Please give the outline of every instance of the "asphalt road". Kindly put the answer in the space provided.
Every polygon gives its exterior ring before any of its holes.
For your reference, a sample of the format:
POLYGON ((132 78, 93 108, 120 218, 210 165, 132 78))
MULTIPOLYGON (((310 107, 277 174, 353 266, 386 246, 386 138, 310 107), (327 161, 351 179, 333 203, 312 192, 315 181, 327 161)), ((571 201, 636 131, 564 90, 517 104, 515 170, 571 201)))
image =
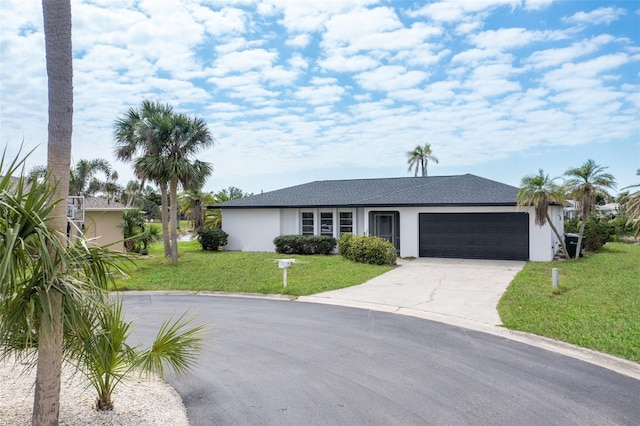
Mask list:
POLYGON ((414 425, 579 425, 640 424, 640 381, 584 362, 495 336, 411 317, 337 306, 274 300, 225 297, 165 295, 126 295, 124 306, 128 317, 134 319, 136 337, 148 343, 165 317, 189 311, 197 323, 209 323, 210 329, 200 363, 192 375, 179 378, 169 377, 169 382, 182 396, 192 425, 414 425))

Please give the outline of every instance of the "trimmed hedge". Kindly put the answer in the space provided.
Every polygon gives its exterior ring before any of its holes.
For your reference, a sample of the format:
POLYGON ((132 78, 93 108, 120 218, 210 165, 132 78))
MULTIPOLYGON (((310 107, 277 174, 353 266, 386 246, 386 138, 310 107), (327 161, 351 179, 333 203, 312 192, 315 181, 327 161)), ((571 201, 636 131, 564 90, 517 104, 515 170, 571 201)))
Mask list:
POLYGON ((379 265, 396 265, 397 251, 391 242, 381 238, 373 236, 355 236, 351 234, 343 234, 340 238, 338 244, 340 254, 347 259, 355 262, 379 265))
POLYGON ((226 245, 228 241, 228 234, 220 229, 202 229, 198 231, 197 240, 201 245, 203 250, 209 250, 218 251, 220 247, 226 245))
POLYGON ((287 235, 276 237, 273 242, 276 247, 276 252, 284 254, 298 254, 302 255, 323 254, 327 255, 332 253, 336 246, 336 239, 332 237, 319 235, 287 235))

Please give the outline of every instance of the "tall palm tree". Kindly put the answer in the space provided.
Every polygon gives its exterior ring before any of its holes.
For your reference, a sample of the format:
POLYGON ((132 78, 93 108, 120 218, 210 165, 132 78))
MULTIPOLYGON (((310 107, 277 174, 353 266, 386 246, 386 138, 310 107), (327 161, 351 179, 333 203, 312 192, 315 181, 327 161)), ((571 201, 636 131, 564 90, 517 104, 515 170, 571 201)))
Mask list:
POLYGON ((177 263, 177 231, 178 227, 177 216, 177 198, 178 184, 187 189, 201 187, 211 173, 212 167, 209 163, 198 160, 194 156, 201 150, 212 145, 214 140, 204 121, 198 117, 193 118, 183 114, 167 114, 150 117, 150 126, 155 134, 150 138, 153 146, 148 155, 138 159, 135 164, 135 168, 142 171, 149 176, 153 176, 154 180, 162 185, 169 184, 169 194, 171 241, 170 246, 172 263, 177 263))
POLYGON ((528 175, 523 177, 521 181, 520 189, 517 196, 517 202, 518 206, 534 206, 535 216, 535 224, 542 227, 548 222, 561 245, 565 256, 569 256, 564 240, 555 226, 549 214, 549 204, 558 204, 563 205, 566 199, 565 192, 563 188, 554 182, 558 178, 550 179, 541 168, 537 175, 528 175))
POLYGON ((579 236, 577 244, 576 259, 578 259, 581 245, 583 240, 585 224, 590 214, 594 211, 595 205, 595 200, 597 195, 609 196, 607 190, 616 188, 615 178, 610 174, 604 171, 609 167, 604 167, 596 164, 594 160, 589 159, 581 166, 577 168, 571 168, 566 171, 565 176, 569 178, 565 181, 565 185, 570 194, 579 202, 580 206, 581 225, 579 231, 579 236))
MULTIPOLYGON (((54 189, 53 200, 66 200, 68 195, 73 117, 72 25, 70 0, 42 0, 44 28, 46 65, 48 84, 48 120, 47 166, 50 171, 49 180, 54 189)), ((44 283, 40 290, 42 303, 42 319, 39 324, 37 369, 32 420, 33 426, 58 424, 62 357, 63 317, 63 294, 60 288, 50 281, 44 283)), ((64 239, 66 235, 67 220, 66 215, 66 203, 58 202, 48 216, 49 224, 53 230, 58 232, 59 238, 64 239)), ((49 246, 49 257, 55 259, 60 256, 51 240, 49 246)))
POLYGON ((147 180, 153 181, 159 186, 161 193, 161 218, 164 241, 164 252, 167 257, 171 254, 168 220, 167 210, 168 204, 167 182, 162 180, 162 175, 151 175, 157 170, 141 168, 145 161, 136 166, 137 162, 144 157, 158 157, 169 136, 170 132, 166 130, 164 132, 155 127, 160 123, 168 121, 171 116, 173 110, 170 105, 144 99, 139 107, 131 107, 124 115, 117 118, 114 125, 115 154, 118 159, 127 162, 133 162, 135 174, 140 180, 140 188, 144 188, 147 180))
POLYGON ((430 144, 426 143, 424 146, 418 145, 411 151, 407 152, 408 161, 407 162, 409 166, 408 170, 410 171, 415 168, 414 176, 418 177, 418 171, 421 170, 421 176, 426 177, 428 174, 427 170, 428 164, 429 159, 437 164, 439 163, 438 158, 433 155, 432 149, 430 144))

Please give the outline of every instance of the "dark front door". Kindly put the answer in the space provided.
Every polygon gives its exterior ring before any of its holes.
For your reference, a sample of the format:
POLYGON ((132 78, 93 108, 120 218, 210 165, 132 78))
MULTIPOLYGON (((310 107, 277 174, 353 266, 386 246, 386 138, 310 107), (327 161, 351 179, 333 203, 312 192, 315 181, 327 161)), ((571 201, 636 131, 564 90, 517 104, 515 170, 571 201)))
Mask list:
POLYGON ((383 212, 370 212, 370 235, 385 239, 393 243, 395 248, 399 251, 400 247, 399 232, 399 212, 393 212, 385 211, 383 212))
POLYGON ((422 213, 419 217, 419 257, 426 257, 520 260, 529 260, 529 216, 525 213, 422 213))

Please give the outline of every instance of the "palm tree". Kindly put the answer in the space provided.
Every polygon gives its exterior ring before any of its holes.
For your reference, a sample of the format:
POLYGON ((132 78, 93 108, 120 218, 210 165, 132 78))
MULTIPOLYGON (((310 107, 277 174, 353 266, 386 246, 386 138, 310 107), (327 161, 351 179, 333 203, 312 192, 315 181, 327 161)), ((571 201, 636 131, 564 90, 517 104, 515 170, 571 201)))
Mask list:
MULTIPOLYGON (((640 235, 640 190, 638 190, 628 196, 622 207, 628 217, 628 224, 633 226, 636 231, 636 236, 640 235)), ((632 185, 621 189, 627 189, 640 187, 640 184, 632 185)), ((636 175, 640 176, 640 169, 636 170, 636 175)))
POLYGON ((418 177, 418 172, 421 168, 423 178, 428 175, 427 168, 429 159, 437 164, 440 162, 433 154, 431 146, 428 142, 424 146, 418 145, 411 151, 407 151, 408 162, 409 166, 408 170, 410 171, 415 167, 415 172, 414 176, 418 177))
POLYGON ((157 170, 146 170, 134 165, 143 157, 157 157, 166 143, 170 132, 163 132, 153 126, 168 120, 173 112, 170 105, 144 99, 139 107, 132 107, 122 116, 116 119, 114 126, 115 154, 118 159, 127 162, 133 162, 136 175, 140 180, 140 188, 144 188, 146 180, 154 181, 160 187, 161 195, 161 217, 164 242, 164 250, 165 256, 170 256, 171 252, 167 212, 168 206, 167 181, 162 182, 162 175, 151 175, 157 170))
POLYGON ((200 189, 190 189, 192 190, 183 191, 179 196, 179 201, 180 213, 186 216, 191 220, 194 233, 204 227, 204 223, 205 217, 204 208, 207 204, 211 204, 213 201, 213 196, 209 193, 205 193, 200 189))
POLYGON ((550 179, 541 168, 537 175, 528 175, 522 178, 520 188, 517 197, 517 202, 518 206, 534 206, 535 216, 535 224, 541 227, 548 223, 561 245, 565 256, 569 256, 564 240, 555 226, 549 214, 549 204, 558 204, 563 205, 566 199, 564 189, 553 182, 558 178, 550 179))
POLYGON ((584 233, 585 224, 590 214, 594 211, 595 205, 595 200, 597 195, 609 196, 607 190, 616 188, 615 179, 611 174, 604 172, 609 167, 604 167, 596 164, 594 160, 589 159, 581 166, 577 168, 570 168, 564 173, 568 178, 565 183, 568 191, 580 205, 581 225, 580 224, 578 243, 577 241, 576 259, 578 259, 584 233))
MULTIPOLYGON (((73 96, 72 35, 71 5, 69 0, 43 0, 42 5, 43 9, 46 65, 48 85, 48 126, 47 165, 50 172, 48 178, 54 189, 52 200, 66 200, 69 192, 69 176, 71 153, 71 140, 73 124, 73 96)), ((40 292, 42 314, 38 334, 38 357, 32 421, 33 426, 57 424, 59 415, 60 378, 62 361, 63 311, 63 289, 51 280, 56 274, 44 282, 40 292)), ((67 220, 66 215, 66 203, 58 203, 48 214, 49 225, 60 239, 66 239, 67 220)), ((48 257, 59 263, 60 254, 54 241, 48 240, 48 257)))
POLYGON ((102 172, 108 181, 112 173, 111 165, 105 159, 100 159, 86 160, 82 159, 76 164, 74 168, 70 169, 70 174, 69 195, 76 196, 93 196, 97 192, 104 189, 104 182, 100 181, 94 177, 97 172, 102 172))
POLYGON ((135 169, 143 171, 145 175, 150 176, 161 185, 169 184, 169 194, 171 241, 170 246, 172 263, 177 263, 177 231, 178 227, 177 216, 177 193, 179 184, 188 189, 203 186, 212 169, 211 164, 195 159, 195 155, 202 149, 211 146, 214 142, 205 122, 199 118, 192 118, 182 114, 164 114, 151 117, 149 121, 153 134, 150 139, 153 146, 149 154, 135 161, 135 169))
POLYGON ((113 410, 112 394, 119 383, 137 368, 148 374, 155 374, 164 379, 165 364, 179 374, 185 373, 193 367, 198 353, 201 348, 203 326, 185 329, 190 322, 184 318, 184 314, 175 321, 167 320, 160 328, 156 338, 150 348, 142 350, 138 347, 130 346, 127 341, 132 329, 132 323, 124 320, 121 301, 117 300, 106 308, 86 311, 88 320, 92 326, 90 333, 81 333, 74 335, 70 342, 79 356, 80 370, 87 378, 97 393, 96 406, 98 410, 113 410))

